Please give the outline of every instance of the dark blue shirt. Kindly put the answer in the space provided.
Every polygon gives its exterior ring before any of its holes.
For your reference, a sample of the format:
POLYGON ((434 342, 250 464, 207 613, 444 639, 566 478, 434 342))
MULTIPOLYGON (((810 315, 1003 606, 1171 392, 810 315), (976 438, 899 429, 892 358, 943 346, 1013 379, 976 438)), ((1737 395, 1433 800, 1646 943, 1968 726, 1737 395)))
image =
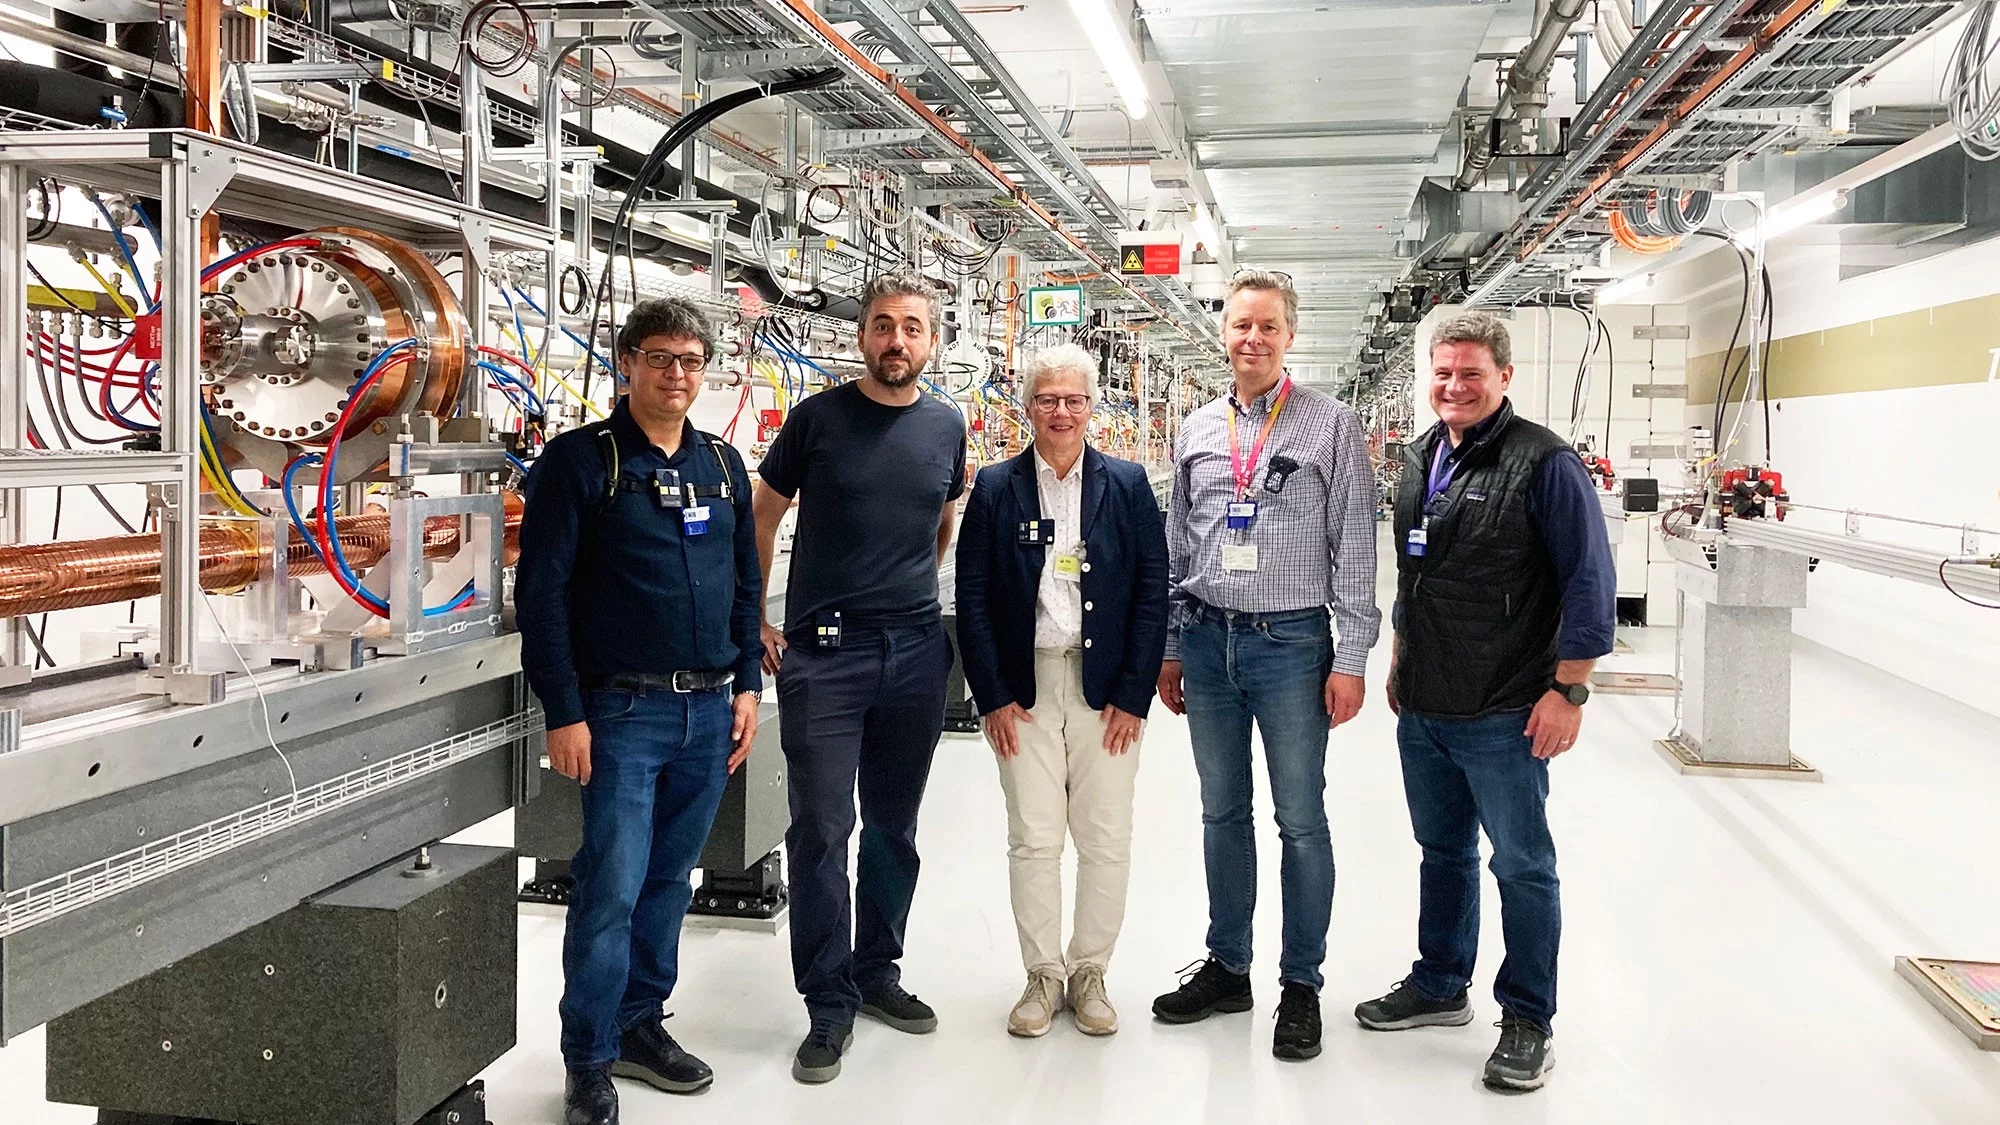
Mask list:
POLYGON ((748 473, 737 450, 687 425, 672 457, 650 443, 621 398, 609 420, 564 433, 550 442, 527 477, 515 590, 524 671, 552 729, 584 720, 579 681, 620 673, 663 674, 679 671, 734 670, 736 691, 761 691, 761 585, 748 473), (662 508, 651 485, 657 469, 678 469, 682 483, 710 490, 728 479, 731 498, 698 497, 711 511, 705 534, 687 535, 681 511, 662 508), (638 491, 618 491, 605 503, 610 471, 598 432, 606 428, 614 437, 620 477, 646 485, 638 491))
MULTIPOLYGON (((1528 510, 1545 543, 1563 591, 1563 615, 1558 654, 1560 660, 1591 660, 1610 654, 1614 648, 1616 617, 1616 576, 1606 519, 1593 482, 1579 456, 1551 456, 1543 463, 1528 495, 1528 510)), ((1450 446, 1448 436, 1442 442, 1447 466, 1485 437, 1498 415, 1470 428, 1457 447, 1450 446)))
POLYGON ((940 617, 937 538, 945 506, 964 493, 967 438, 964 419, 954 408, 926 394, 908 406, 887 406, 866 396, 858 381, 829 388, 798 403, 760 465, 760 478, 782 497, 798 497, 799 507, 786 592, 788 634, 809 627, 820 612, 839 611, 848 628, 884 628, 935 623, 940 617))

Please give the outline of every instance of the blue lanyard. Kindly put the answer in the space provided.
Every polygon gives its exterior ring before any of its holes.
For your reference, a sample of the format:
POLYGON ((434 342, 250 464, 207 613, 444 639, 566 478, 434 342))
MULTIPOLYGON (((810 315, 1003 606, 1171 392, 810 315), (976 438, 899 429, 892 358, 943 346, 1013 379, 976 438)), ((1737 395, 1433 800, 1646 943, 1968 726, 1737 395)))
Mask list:
POLYGON ((1435 454, 1428 479, 1425 503, 1427 507, 1441 493, 1449 488, 1459 464, 1456 458, 1448 460, 1446 456, 1446 440, 1441 437, 1435 454))

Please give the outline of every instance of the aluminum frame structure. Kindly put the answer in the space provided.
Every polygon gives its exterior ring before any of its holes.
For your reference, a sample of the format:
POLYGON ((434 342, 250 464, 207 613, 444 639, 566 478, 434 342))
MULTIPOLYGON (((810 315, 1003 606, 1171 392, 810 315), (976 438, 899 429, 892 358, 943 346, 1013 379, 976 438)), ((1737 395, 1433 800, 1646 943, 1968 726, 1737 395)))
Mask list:
POLYGON ((790 97, 823 125, 822 142, 876 166, 923 179, 913 205, 949 205, 968 216, 1025 218, 1015 236, 1022 253, 1043 262, 1081 263, 1104 283, 1099 293, 1117 292, 1180 336, 1179 346, 1221 357, 1217 330, 1179 281, 1162 278, 1124 279, 1117 270, 1117 208, 1004 69, 964 17, 936 6, 908 15, 885 0, 844 0, 823 15, 804 0, 754 0, 721 4, 711 0, 635 0, 634 8, 677 29, 706 73, 761 82, 798 76, 829 65, 840 68, 846 80, 790 97), (950 173, 923 173, 925 162, 948 162, 950 173), (834 22, 855 24, 853 38, 837 29, 834 22), (880 45, 865 52, 856 38, 880 45), (877 62, 883 51, 898 59, 877 62))
MULTIPOLYGON (((24 339, 27 299, 25 218, 27 188, 33 177, 59 167, 67 180, 114 192, 158 197, 161 201, 161 453, 27 454, 27 359, 22 348, 0 351, 0 490, 0 533, 13 543, 24 539, 22 488, 90 483, 148 483, 155 488, 161 508, 163 559, 159 688, 177 703, 206 704, 221 698, 223 669, 204 667, 197 644, 199 539, 201 223, 213 211, 306 229, 320 225, 330 213, 424 249, 460 251, 482 262, 493 248, 553 255, 556 232, 460 204, 200 133, 181 130, 0 133, 0 318, 0 337, 24 339)), ((463 271, 468 324, 483 320, 483 271, 471 267, 463 271)), ((8 621, 3 672, 23 666, 21 622, 8 621)))

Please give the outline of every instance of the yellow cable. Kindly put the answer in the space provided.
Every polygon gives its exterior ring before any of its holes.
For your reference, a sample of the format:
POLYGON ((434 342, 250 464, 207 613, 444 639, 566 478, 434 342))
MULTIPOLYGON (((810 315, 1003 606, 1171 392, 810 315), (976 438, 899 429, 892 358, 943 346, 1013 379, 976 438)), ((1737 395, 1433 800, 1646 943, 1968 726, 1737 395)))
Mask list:
POLYGON ((778 406, 782 414, 789 414, 789 399, 777 379, 775 367, 766 361, 759 361, 755 366, 765 377, 774 392, 778 406))
POLYGON ((240 515, 256 518, 261 515, 241 494, 228 474, 210 438, 207 427, 201 428, 202 462, 202 472, 211 489, 228 508, 240 515))
POLYGON ((103 290, 128 318, 135 318, 137 314, 133 307, 101 272, 86 258, 77 258, 79 262, 98 283, 103 290))
POLYGON ((588 411, 600 418, 608 417, 606 412, 591 401, 584 398, 582 394, 561 375, 552 368, 544 366, 540 369, 562 387, 588 411))

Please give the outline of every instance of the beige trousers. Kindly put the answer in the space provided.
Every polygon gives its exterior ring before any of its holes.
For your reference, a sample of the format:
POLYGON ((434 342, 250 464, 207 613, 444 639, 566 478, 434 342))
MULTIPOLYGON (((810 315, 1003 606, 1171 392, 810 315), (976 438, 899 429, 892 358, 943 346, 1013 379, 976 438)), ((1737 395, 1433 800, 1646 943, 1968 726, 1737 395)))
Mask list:
POLYGON ((1036 704, 1031 710, 1033 723, 1016 723, 1018 756, 997 759, 1008 811, 1011 897, 1025 968, 1065 978, 1084 966, 1107 968, 1124 916, 1131 855, 1133 794, 1138 766, 1138 746, 1116 757, 1103 747, 1104 722, 1082 697, 1080 651, 1045 649, 1035 652, 1036 704), (1076 844, 1078 869, 1073 930, 1066 961, 1061 947, 1062 859, 1066 831, 1076 844))

